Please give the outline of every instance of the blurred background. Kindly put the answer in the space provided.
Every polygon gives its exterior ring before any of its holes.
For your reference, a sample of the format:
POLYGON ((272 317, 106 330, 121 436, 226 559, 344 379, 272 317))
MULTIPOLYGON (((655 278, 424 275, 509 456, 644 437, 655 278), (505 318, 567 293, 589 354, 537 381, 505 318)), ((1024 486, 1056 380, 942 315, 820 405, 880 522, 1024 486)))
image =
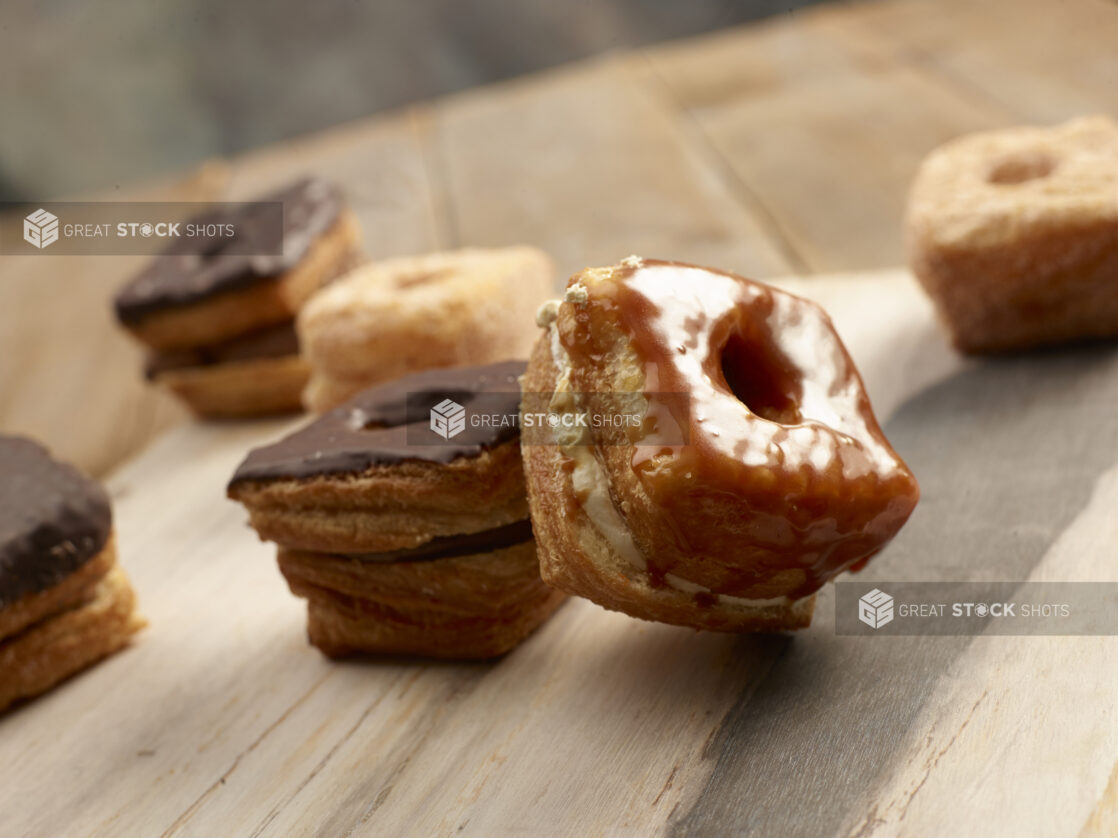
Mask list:
MULTIPOLYGON (((1118 0, 841 0, 808 4, 785 0, 419 0, 188 2, 184 0, 0 0, 0 197, 38 203, 62 197, 187 202, 257 197, 303 173, 315 173, 341 184, 360 224, 370 259, 470 246, 536 245, 554 257, 559 278, 636 253, 723 267, 754 278, 862 276, 877 269, 903 278, 905 195, 921 162, 934 148, 963 134, 1013 125, 1050 124, 1090 114, 1118 115, 1118 0)), ((140 257, 73 257, 41 254, 0 258, 0 429, 33 434, 95 474, 106 473, 184 416, 181 408, 142 380, 140 351, 115 327, 109 300, 142 265, 140 257), (73 404, 84 405, 82 423, 73 422, 73 404)))
POLYGON ((241 2, 78 0, 4 0, 0 17, 0 96, 4 125, 0 135, 0 200, 44 200, 88 192, 187 167, 210 156, 224 155, 309 132, 417 100, 527 73, 595 54, 681 37, 788 12, 820 0, 544 0, 426 0, 422 2, 304 2, 297 0, 249 0, 241 2))

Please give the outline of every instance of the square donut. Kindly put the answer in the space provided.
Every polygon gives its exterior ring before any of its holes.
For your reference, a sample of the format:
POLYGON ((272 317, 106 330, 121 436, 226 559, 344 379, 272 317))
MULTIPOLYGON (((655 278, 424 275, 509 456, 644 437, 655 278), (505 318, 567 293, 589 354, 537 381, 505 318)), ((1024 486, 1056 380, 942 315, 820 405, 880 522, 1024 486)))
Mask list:
POLYGON ((23 437, 0 435, 0 711, 45 692, 72 676, 124 648, 145 623, 134 611, 135 594, 125 573, 118 563, 110 500, 102 486, 68 464, 55 460, 41 444, 23 437))
POLYGON ((554 265, 546 254, 531 246, 496 248, 472 248, 376 261, 357 269, 312 299, 299 315, 297 323, 299 341, 312 372, 303 399, 309 409, 320 413, 339 404, 365 388, 427 369, 457 366, 467 359, 476 364, 526 356, 535 338, 534 317, 537 307, 553 293, 554 265))
POLYGON ((308 600, 309 641, 331 658, 357 653, 417 655, 446 658, 491 658, 511 650, 556 610, 565 596, 542 583, 527 503, 517 422, 523 362, 514 361, 476 367, 428 371, 365 391, 279 442, 250 452, 229 483, 228 496, 244 504, 260 538, 277 543, 279 566, 293 593, 308 600), (431 418, 444 415, 430 410, 449 399, 464 413, 484 403, 487 413, 512 420, 451 434, 431 418))
POLYGON ((922 164, 909 195, 906 226, 907 245, 913 271, 932 299, 957 349, 971 353, 1004 351, 1075 340, 1118 336, 1118 125, 1106 117, 1090 117, 1051 127, 1024 127, 967 135, 934 151, 922 164))
POLYGON ((170 247, 150 261, 115 297, 115 313, 120 324, 146 347, 145 378, 175 394, 200 417, 217 419, 266 415, 298 411, 310 370, 301 355, 294 323, 295 314, 314 293, 360 261, 360 229, 338 186, 322 179, 306 177, 251 202, 221 205, 189 220, 185 226, 218 231, 235 230, 236 239, 224 232, 173 239, 170 247))

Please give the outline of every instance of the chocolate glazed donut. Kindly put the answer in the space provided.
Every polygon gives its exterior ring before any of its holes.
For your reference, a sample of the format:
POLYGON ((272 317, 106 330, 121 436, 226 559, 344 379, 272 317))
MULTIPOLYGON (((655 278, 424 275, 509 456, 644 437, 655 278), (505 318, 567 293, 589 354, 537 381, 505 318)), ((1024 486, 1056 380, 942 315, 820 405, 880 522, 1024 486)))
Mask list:
POLYGON ((811 302, 734 275, 689 265, 630 257, 612 268, 589 269, 571 278, 565 301, 543 307, 539 321, 547 330, 536 346, 524 380, 525 405, 546 392, 549 412, 599 417, 617 413, 625 404, 641 418, 634 424, 592 421, 559 423, 582 428, 578 433, 549 430, 526 436, 523 444, 531 509, 540 550, 542 578, 550 584, 633 616, 707 629, 741 631, 805 627, 810 621, 814 592, 843 570, 859 568, 899 531, 920 496, 914 476, 885 439, 875 419, 858 372, 825 313, 811 302))

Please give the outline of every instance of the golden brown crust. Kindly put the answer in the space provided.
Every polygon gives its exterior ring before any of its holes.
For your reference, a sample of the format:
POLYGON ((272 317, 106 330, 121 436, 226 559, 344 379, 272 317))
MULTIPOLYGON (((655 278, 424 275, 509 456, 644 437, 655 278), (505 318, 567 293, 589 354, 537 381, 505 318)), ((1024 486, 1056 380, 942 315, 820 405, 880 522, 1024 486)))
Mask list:
POLYGON ((480 532, 513 523, 528 517, 518 440, 482 452, 479 457, 458 459, 448 464, 414 461, 373 467, 358 475, 327 475, 313 478, 237 482, 230 487, 228 496, 246 505, 251 524, 263 540, 274 541, 289 548, 336 553, 375 552, 417 547, 436 537, 480 532), (478 503, 481 496, 487 499, 484 505, 478 503))
POLYGON ((354 262, 361 240, 360 228, 352 211, 346 209, 323 235, 318 237, 298 264, 278 278, 260 282, 248 288, 221 294, 194 304, 164 309, 125 327, 139 340, 159 352, 186 349, 218 343, 256 330, 290 321, 309 298, 319 289, 349 268, 354 262))
POLYGON ((118 565, 106 574, 93 589, 89 600, 34 625, 0 643, 0 711, 16 702, 33 697, 47 691, 60 682, 126 646, 131 638, 146 623, 134 613, 135 595, 123 570, 118 565))
POLYGON ((938 314, 959 349, 969 352, 993 352, 1085 338, 1118 336, 1118 126, 1105 117, 1091 117, 1048 128, 1018 128, 967 135, 936 150, 924 161, 910 190, 906 222, 907 247, 913 271, 935 303, 938 314))
POLYGON ((535 338, 533 318, 537 306, 553 292, 554 265, 543 252, 527 246, 494 250, 470 249, 377 261, 349 274, 310 302, 300 314, 297 322, 302 350, 313 370, 303 401, 316 413, 332 408, 369 386, 425 369, 492 362, 525 356, 535 338))
POLYGON ((302 411, 301 394, 309 375, 309 367, 299 355, 277 358, 264 358, 174 369, 157 374, 154 381, 166 387, 189 406, 197 416, 215 419, 253 417, 298 412, 302 411))
POLYGON ((508 652, 550 616, 565 599, 565 595, 542 584, 533 541, 486 553, 428 561, 380 563, 332 555, 279 549, 279 565, 293 593, 308 599, 308 631, 311 642, 331 658, 356 653, 406 654, 465 659, 494 657, 508 652))
MULTIPOLYGON (((815 596, 767 604, 749 604, 719 596, 696 597, 695 593, 662 585, 654 586, 651 577, 616 550, 575 499, 571 462, 555 445, 523 445, 523 453, 531 514, 539 552, 541 578, 549 585, 594 601, 601 606, 650 620, 715 631, 772 631, 803 628, 810 624, 815 596)), ((552 392, 556 386, 557 373, 546 333, 534 350, 523 383, 524 392, 552 392)), ((611 503, 632 504, 637 496, 618 489, 616 485, 611 486, 611 503)), ((610 456, 611 448, 605 447, 598 452, 610 456)), ((609 474, 622 473, 628 469, 613 469, 609 474)))
POLYGON ((27 627, 52 615, 89 599, 93 590, 116 563, 115 534, 111 532, 102 550, 57 584, 43 591, 23 596, 8 607, 0 611, 0 641, 18 633, 27 627))
POLYGON ((813 303, 728 273, 689 265, 630 257, 616 266, 584 270, 572 278, 569 299, 544 313, 550 344, 562 369, 556 381, 556 408, 571 415, 601 416, 625 412, 649 422, 637 433, 618 423, 589 428, 580 444, 562 446, 574 466, 573 481, 593 520, 616 518, 624 549, 659 582, 745 599, 802 598, 847 567, 873 554, 901 527, 919 498, 916 480, 881 433, 858 373, 826 314, 813 303))

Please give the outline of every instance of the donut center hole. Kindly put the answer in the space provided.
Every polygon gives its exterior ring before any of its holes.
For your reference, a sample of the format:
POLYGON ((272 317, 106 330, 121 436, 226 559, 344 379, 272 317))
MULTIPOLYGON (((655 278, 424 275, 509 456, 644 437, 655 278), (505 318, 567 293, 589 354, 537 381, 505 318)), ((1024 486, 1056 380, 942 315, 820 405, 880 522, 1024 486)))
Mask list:
POLYGON ((722 374, 731 392, 754 414, 762 418, 782 424, 798 424, 802 419, 796 399, 798 379, 792 366, 776 347, 751 336, 732 335, 721 353, 722 374))
POLYGON ((987 178, 988 182, 998 185, 1013 185, 1046 177, 1056 168, 1056 159, 1045 151, 1029 151, 1014 154, 1003 158, 990 169, 987 178))
POLYGON ((396 281, 396 285, 398 289, 406 289, 436 281, 446 277, 453 273, 453 269, 449 268, 440 269, 418 272, 400 277, 396 281))

